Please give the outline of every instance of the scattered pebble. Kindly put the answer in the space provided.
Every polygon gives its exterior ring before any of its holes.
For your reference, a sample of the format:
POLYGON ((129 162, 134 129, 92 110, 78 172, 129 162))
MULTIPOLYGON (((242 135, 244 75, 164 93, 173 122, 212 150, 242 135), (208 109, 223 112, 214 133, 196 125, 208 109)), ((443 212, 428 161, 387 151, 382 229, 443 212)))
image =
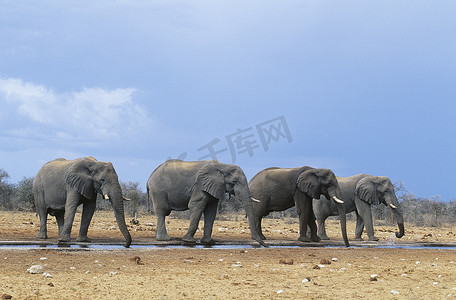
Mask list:
POLYGON ((325 268, 325 265, 321 264, 319 264, 318 267, 321 268, 325 268))
POLYGON ((12 299, 12 296, 8 294, 3 294, 1 298, 2 299, 12 299))
POLYGON ((116 271, 111 271, 111 273, 110 271, 108 275, 111 276, 116 275, 119 273, 116 271))
POLYGON ((28 269, 27 270, 28 272, 32 274, 42 274, 43 272, 43 267, 40 265, 33 265, 28 269))
POLYGON ((338 262, 338 258, 332 258, 331 260, 334 262, 338 262))
POLYGON ((370 276, 370 281, 377 281, 378 279, 378 275, 377 274, 373 274, 371 275, 370 276))
POLYGON ((254 264, 254 268, 255 267, 257 268, 261 266, 258 264, 254 264))
POLYGON ((419 264, 420 264, 420 261, 417 261, 414 263, 419 264))
POLYGON ((75 270, 76 268, 72 266, 71 268, 70 266, 70 270, 75 270))
POLYGON ((327 265, 331 264, 331 261, 326 259, 321 259, 320 262, 320 264, 327 264, 327 265))
POLYGON ((194 263, 196 262, 188 259, 184 259, 184 262, 187 263, 194 263))
POLYGON ((391 293, 395 295, 399 295, 401 293, 397 292, 399 291, 391 290, 391 293))
POLYGON ((232 264, 232 267, 242 267, 242 265, 240 264, 232 264))
POLYGON ((52 278, 53 276, 51 274, 47 272, 43 272, 42 274, 44 278, 52 278))
POLYGON ((304 279, 303 278, 302 283, 304 283, 310 282, 310 277, 308 277, 304 279))
POLYGON ((40 260, 43 261, 49 259, 46 257, 41 257, 40 260))
POLYGON ((292 265, 294 264, 294 260, 292 259, 280 259, 279 262, 281 264, 292 265))
POLYGON ((279 294, 283 293, 283 290, 279 290, 278 289, 277 294, 279 294))

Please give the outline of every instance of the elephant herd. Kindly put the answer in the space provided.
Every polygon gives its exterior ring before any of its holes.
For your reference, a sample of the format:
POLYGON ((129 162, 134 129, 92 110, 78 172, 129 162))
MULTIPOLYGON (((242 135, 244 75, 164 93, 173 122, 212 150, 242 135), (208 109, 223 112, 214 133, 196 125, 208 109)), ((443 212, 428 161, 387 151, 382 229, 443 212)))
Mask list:
MULTIPOLYGON (((182 240, 189 243, 196 243, 195 235, 201 216, 204 216, 204 232, 200 242, 208 245, 215 244, 211 236, 219 200, 225 199, 225 193, 233 195, 241 202, 248 218, 252 238, 264 246, 266 237, 262 234, 261 223, 263 217, 274 211, 281 211, 295 206, 299 217, 300 234, 298 240, 305 242, 328 239, 325 230, 325 221, 328 216, 339 215, 342 235, 345 245, 349 246, 346 227, 346 214, 355 211, 357 216, 355 236, 355 240, 362 240, 361 236, 365 226, 369 240, 379 240, 374 235, 371 206, 380 204, 389 205, 397 219, 399 230, 395 235, 400 238, 404 235, 404 226, 402 212, 391 182, 388 178, 363 174, 347 177, 336 177, 331 170, 308 167, 288 168, 268 168, 259 172, 248 182, 244 172, 239 166, 221 163, 215 160, 207 161, 186 161, 171 159, 158 166, 152 173, 147 182, 147 196, 152 202, 157 220, 156 239, 160 241, 166 241, 171 239, 167 232, 165 218, 172 210, 181 211, 190 210, 190 221, 188 229, 182 240), (306 233, 310 227, 310 238, 306 233)), ((60 242, 69 242, 73 222, 77 207, 82 204, 83 208, 79 234, 77 241, 89 241, 87 236, 88 228, 95 210, 97 194, 100 194, 112 204, 118 226, 126 241, 125 247, 130 247, 132 239, 125 222, 123 201, 127 199, 123 196, 117 174, 112 164, 108 162, 100 162, 91 156, 70 161, 62 158, 47 162, 38 172, 33 183, 33 189, 36 211, 40 218, 40 227, 38 238, 47 239, 47 214, 55 216, 57 222, 60 242)))

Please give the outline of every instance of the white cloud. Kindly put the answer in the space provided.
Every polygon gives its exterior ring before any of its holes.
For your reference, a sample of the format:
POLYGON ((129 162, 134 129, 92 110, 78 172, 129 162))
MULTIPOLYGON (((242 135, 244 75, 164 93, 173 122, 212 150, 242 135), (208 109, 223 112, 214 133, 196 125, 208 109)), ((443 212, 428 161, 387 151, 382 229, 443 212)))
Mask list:
POLYGON ((24 119, 23 127, 17 128, 2 128, 2 131, 12 135, 23 137, 31 136, 36 137, 45 135, 55 139, 76 139, 80 141, 97 141, 115 138, 129 138, 137 132, 149 127, 151 122, 145 109, 137 104, 132 100, 135 89, 130 88, 109 90, 98 88, 85 88, 80 91, 60 93, 41 85, 25 82, 20 79, 0 79, 0 100, 4 99, 8 105, 19 118, 24 119))

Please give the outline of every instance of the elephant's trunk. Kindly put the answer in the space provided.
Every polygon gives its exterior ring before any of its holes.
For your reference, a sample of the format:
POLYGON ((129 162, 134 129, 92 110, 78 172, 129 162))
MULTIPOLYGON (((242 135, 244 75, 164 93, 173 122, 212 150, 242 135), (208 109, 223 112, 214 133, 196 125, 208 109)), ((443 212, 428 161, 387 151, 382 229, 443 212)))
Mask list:
POLYGON ((268 247, 261 238, 259 233, 255 225, 254 221, 252 201, 250 196, 250 192, 249 192, 247 183, 245 183, 245 186, 240 185, 236 184, 234 187, 234 191, 236 198, 240 200, 246 212, 247 217, 249 222, 249 226, 251 233, 252 239, 253 239, 260 243, 263 247, 268 247))
POLYGON ((339 213, 342 236, 344 241, 345 246, 347 247, 351 246, 349 244, 347 233, 346 224, 346 214, 345 205, 343 204, 337 204, 338 211, 339 213))
POLYGON ((345 246, 347 247, 351 246, 349 244, 347 233, 346 224, 346 211, 344 202, 342 198, 342 194, 341 191, 339 187, 337 187, 337 188, 328 192, 327 198, 332 200, 335 203, 339 213, 340 221, 342 235, 344 242, 345 246))
POLYGON ((404 223, 398 223, 399 230, 400 231, 395 233, 395 234, 397 238, 402 238, 404 236, 405 232, 404 227, 404 223))
POLYGON ((400 231, 395 233, 395 234, 397 238, 401 238, 405 235, 403 216, 402 211, 400 207, 400 205, 396 197, 392 197, 390 198, 386 198, 385 200, 386 202, 392 210, 397 222, 399 230, 400 231))
POLYGON ((130 247, 132 240, 125 221, 124 210, 122 192, 120 186, 119 187, 119 191, 115 192, 111 197, 111 199, 114 211, 115 216, 119 229, 123 235, 125 237, 126 241, 125 247, 128 248, 130 247))

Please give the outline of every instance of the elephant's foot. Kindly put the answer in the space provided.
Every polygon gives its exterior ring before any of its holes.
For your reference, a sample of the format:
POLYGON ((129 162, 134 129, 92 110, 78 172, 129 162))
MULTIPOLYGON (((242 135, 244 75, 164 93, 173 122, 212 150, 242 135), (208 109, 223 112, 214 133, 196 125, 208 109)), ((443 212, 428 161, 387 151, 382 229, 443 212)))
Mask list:
POLYGON ((310 238, 306 236, 300 236, 298 239, 299 241, 304 242, 311 242, 310 238))
POLYGON ((369 241, 379 241, 379 238, 378 238, 374 236, 370 237, 369 236, 369 241))
POLYGON ((323 235, 319 235, 320 239, 323 240, 330 240, 330 238, 325 234, 323 235))
POLYGON ((38 239, 47 239, 48 237, 46 233, 44 233, 40 232, 37 236, 38 239))
POLYGON ((356 237, 355 236, 354 241, 363 241, 365 240, 361 237, 356 237))
POLYGON ((202 240, 201 238, 201 243, 207 245, 213 245, 215 244, 215 240, 210 237, 205 237, 203 236, 202 240))
POLYGON ((170 241, 171 239, 171 238, 167 233, 163 234, 158 234, 157 232, 156 236, 156 240, 159 241, 170 241))
POLYGON ((266 240, 266 238, 261 232, 260 234, 260 239, 262 240, 266 240))
POLYGON ((316 235, 315 236, 311 236, 311 238, 310 238, 312 242, 320 242, 321 238, 316 235))
POLYGON ((191 244, 196 244, 197 240, 193 237, 188 235, 186 235, 181 239, 185 242, 191 244))
POLYGON ((75 240, 78 242, 91 242, 91 240, 86 236, 80 236, 75 240))

